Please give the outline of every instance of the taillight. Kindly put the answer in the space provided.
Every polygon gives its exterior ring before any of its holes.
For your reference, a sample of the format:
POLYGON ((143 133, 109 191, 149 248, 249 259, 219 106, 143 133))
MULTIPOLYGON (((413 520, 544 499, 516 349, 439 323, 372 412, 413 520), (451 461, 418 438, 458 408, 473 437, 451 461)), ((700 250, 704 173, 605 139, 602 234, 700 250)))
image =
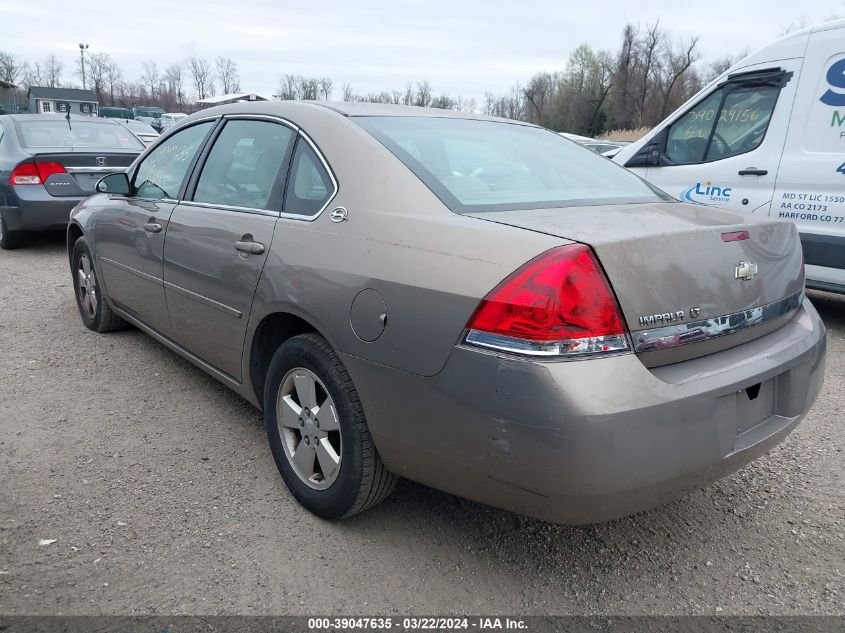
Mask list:
POLYGON ((547 356, 571 356, 630 350, 629 338, 621 312, 608 282, 588 246, 576 244, 552 249, 530 261, 504 280, 484 298, 467 325, 466 343, 516 353, 547 356))
POLYGON ((36 163, 22 163, 15 168, 9 178, 9 184, 16 185, 34 185, 43 184, 50 175, 58 173, 65 173, 65 169, 60 163, 52 162, 40 162, 36 163))

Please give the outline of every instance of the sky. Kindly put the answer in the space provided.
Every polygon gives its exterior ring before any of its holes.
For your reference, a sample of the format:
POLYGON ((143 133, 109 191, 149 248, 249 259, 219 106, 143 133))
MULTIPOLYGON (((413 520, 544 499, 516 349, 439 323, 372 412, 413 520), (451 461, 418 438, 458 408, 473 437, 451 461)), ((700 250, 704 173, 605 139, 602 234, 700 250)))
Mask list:
POLYGON ((52 51, 64 64, 62 82, 81 84, 75 72, 79 41, 89 44, 88 53, 107 53, 120 64, 126 79, 138 80, 144 59, 154 59, 160 68, 196 56, 212 59, 219 55, 232 57, 239 65, 242 90, 272 97, 283 74, 330 77, 334 83, 334 98, 340 98, 342 84, 349 83, 356 94, 401 89, 410 81, 429 80, 435 93, 482 100, 485 92, 505 93, 517 82, 524 84, 535 72, 563 70, 569 52, 582 43, 616 52, 625 21, 644 26, 659 19, 661 26, 679 38, 700 36, 700 54, 705 61, 760 48, 782 35, 789 26, 810 25, 835 17, 845 17, 845 0, 715 0, 694 2, 679 0, 532 1, 460 0, 445 1, 323 0, 246 0, 225 2, 190 0, 76 3, 41 0, 33 2, 2 1, 0 7, 0 49, 28 60, 41 60, 52 51))

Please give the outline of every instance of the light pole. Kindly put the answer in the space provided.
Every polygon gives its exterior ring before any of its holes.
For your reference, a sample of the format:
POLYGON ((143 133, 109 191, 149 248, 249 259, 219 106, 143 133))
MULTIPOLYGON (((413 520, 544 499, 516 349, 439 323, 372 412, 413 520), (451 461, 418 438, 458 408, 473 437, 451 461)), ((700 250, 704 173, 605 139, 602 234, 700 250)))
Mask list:
POLYGON ((82 77, 83 89, 86 89, 85 68, 84 54, 86 49, 90 46, 87 44, 79 43, 79 46, 81 58, 81 65, 82 77))

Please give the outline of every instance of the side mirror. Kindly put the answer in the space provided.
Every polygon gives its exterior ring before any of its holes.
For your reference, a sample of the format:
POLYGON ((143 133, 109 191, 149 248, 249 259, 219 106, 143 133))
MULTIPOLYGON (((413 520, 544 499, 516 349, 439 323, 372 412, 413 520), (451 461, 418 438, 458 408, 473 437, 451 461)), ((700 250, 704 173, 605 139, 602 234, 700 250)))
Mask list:
POLYGON ((625 163, 625 167, 657 167, 662 165, 661 156, 664 150, 667 137, 667 129, 664 129, 653 138, 645 145, 625 163))
POLYGON ((98 181, 94 189, 100 193, 106 193, 114 195, 129 195, 130 191, 130 185, 126 173, 121 172, 107 175, 98 181))

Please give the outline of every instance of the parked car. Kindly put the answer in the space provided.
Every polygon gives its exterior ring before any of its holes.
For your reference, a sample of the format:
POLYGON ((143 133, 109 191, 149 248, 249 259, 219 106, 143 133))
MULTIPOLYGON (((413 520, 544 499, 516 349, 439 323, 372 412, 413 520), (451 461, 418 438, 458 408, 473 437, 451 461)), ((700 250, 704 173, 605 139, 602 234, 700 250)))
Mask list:
POLYGON ((104 118, 112 118, 128 120, 134 119, 134 113, 129 108, 115 107, 100 107, 98 111, 98 116, 104 118))
POLYGON ((681 203, 601 156, 530 124, 442 110, 360 103, 257 102, 214 107, 195 114, 142 155, 127 173, 110 175, 73 212, 66 243, 82 323, 101 333, 132 323, 263 409, 272 454, 292 495, 318 516, 335 519, 369 509, 390 493, 398 475, 515 512, 560 522, 594 522, 633 513, 703 485, 761 455, 783 439, 807 412, 822 387, 826 338, 824 326, 805 294, 800 244, 794 224, 721 210, 705 216, 697 206, 681 203))
POLYGON ((147 106, 137 106, 133 108, 134 118, 150 125, 161 133, 160 116, 166 112, 162 108, 147 106))
POLYGON ((148 124, 141 121, 129 120, 119 120, 119 122, 125 126, 147 146, 151 145, 161 134, 148 124))
POLYGON ((623 146, 627 144, 626 142, 609 141, 588 137, 567 133, 558 133, 562 136, 606 157, 611 157, 623 146))
POLYGON ((103 175, 128 167, 144 148, 144 144, 124 127, 112 120, 70 115, 27 114, 0 116, 0 235, 0 248, 9 249, 19 246, 22 233, 66 227, 71 208, 80 200, 94 192, 94 186, 103 175))
POLYGON ((667 118, 643 138, 619 151, 613 159, 684 201, 725 208, 744 213, 793 221, 798 226, 805 256, 808 287, 845 294, 845 18, 789 34, 738 62, 667 118))
POLYGON ((162 114, 159 120, 160 127, 162 132, 168 129, 179 122, 183 119, 189 115, 181 113, 168 113, 162 114))

